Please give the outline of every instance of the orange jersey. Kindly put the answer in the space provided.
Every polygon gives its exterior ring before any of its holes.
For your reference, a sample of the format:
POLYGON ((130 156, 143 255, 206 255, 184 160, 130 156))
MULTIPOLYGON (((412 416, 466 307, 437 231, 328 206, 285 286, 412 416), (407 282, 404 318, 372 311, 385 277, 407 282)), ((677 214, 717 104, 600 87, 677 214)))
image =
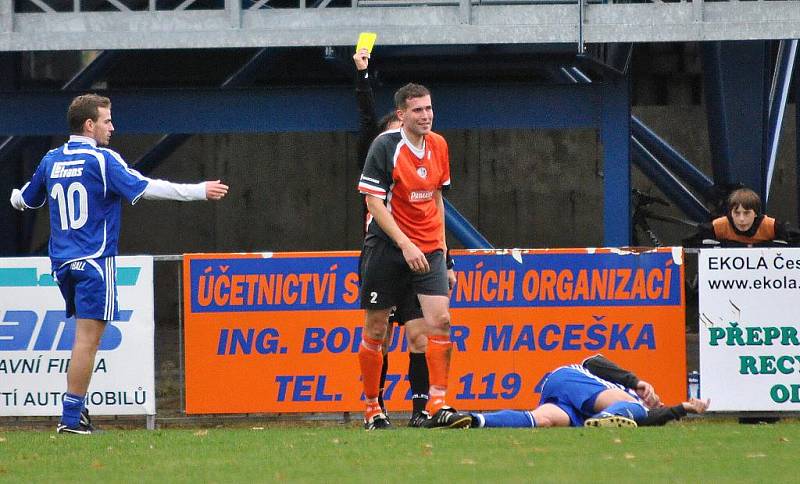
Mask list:
POLYGON ((776 238, 775 219, 764 215, 761 220, 757 218, 750 230, 745 233, 737 231, 730 220, 727 216, 719 217, 712 222, 716 240, 723 240, 734 241, 746 244, 756 244, 771 241, 776 238))
MULTIPOLYGON (((425 136, 423 149, 417 149, 407 141, 401 129, 384 132, 374 140, 368 153, 358 187, 361 193, 381 198, 402 232, 425 254, 445 247, 443 217, 436 206, 435 195, 437 190, 450 188, 449 150, 444 137, 432 132, 425 136)), ((388 235, 368 216, 367 237, 379 236, 389 240, 388 235)))

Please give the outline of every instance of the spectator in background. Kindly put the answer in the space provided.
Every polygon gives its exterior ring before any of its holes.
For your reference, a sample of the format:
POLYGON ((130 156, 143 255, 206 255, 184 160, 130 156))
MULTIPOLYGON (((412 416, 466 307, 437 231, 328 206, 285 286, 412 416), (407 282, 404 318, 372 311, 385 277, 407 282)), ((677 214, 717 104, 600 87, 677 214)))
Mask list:
POLYGON ((733 191, 727 198, 727 208, 726 215, 717 218, 709 223, 701 224, 697 233, 683 243, 687 246, 697 246, 704 245, 703 240, 715 240, 727 246, 753 246, 769 244, 776 240, 788 243, 796 243, 799 234, 796 229, 791 228, 785 223, 781 223, 763 213, 761 200, 758 194, 749 188, 740 188, 733 191))

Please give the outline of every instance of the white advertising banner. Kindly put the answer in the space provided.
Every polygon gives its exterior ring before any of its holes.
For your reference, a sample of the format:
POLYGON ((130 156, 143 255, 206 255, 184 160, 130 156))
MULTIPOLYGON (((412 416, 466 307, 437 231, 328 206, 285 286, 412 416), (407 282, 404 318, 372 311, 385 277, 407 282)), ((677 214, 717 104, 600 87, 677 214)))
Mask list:
POLYGON ((699 307, 700 391, 703 398, 711 398, 713 411, 800 411, 800 270, 800 248, 752 248, 748 249, 715 249, 701 250, 698 259, 699 283, 699 307))
MULTIPOLYGON (((47 257, 0 259, 0 416, 56 416, 62 414, 61 398, 66 389, 66 378, 75 332, 75 318, 65 318, 65 305, 58 287, 50 276, 50 262, 47 257)), ((120 320, 108 323, 97 354, 93 376, 87 396, 87 405, 93 415, 155 415, 154 353, 153 258, 148 256, 117 257, 117 285, 120 320)))

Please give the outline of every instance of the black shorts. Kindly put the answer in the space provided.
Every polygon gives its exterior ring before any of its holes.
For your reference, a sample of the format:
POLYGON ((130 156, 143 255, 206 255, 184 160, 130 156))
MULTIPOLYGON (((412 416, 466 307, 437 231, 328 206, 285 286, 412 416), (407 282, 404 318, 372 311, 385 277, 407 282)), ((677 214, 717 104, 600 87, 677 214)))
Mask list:
POLYGON ((422 318, 422 313, 417 295, 430 295, 449 296, 449 287, 444 255, 441 249, 425 255, 431 270, 423 274, 415 273, 410 269, 403 256, 402 251, 393 244, 380 237, 372 237, 364 245, 359 263, 360 267, 360 308, 365 309, 384 309, 396 306, 395 319, 401 324, 413 319, 422 318))

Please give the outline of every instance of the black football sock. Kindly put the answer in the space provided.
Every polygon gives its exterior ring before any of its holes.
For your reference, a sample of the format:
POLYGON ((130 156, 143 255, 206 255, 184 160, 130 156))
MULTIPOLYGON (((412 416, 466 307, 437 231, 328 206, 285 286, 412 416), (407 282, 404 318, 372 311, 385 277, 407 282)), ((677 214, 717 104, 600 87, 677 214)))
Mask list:
POLYGON ((429 377, 425 353, 409 353, 409 370, 408 372, 412 394, 413 413, 424 411, 428 401, 429 377))
POLYGON ((385 385, 388 368, 388 354, 383 354, 383 361, 380 379, 378 399, 378 403, 383 410, 385 410, 385 406, 383 396, 385 385))

